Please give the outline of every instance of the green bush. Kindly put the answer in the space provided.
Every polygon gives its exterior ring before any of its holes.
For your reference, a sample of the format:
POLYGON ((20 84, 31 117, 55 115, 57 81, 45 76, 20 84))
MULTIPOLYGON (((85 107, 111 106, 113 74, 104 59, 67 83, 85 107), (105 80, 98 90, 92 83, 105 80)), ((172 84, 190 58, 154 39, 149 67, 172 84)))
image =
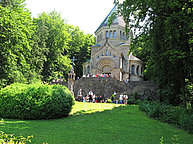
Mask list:
POLYGON ((133 101, 130 99, 128 99, 127 102, 127 104, 131 105, 132 103, 133 105, 133 101))
POLYGON ((139 105, 139 109, 142 111, 146 112, 148 110, 146 110, 149 104, 149 101, 145 100, 139 105))
MULTIPOLYGON (((161 118, 160 116, 160 121, 169 123, 174 124, 180 125, 179 124, 179 118, 180 114, 185 110, 181 107, 179 105, 178 107, 174 107, 170 106, 170 107, 165 106, 165 112, 162 116, 161 118)), ((163 105, 162 108, 164 108, 163 105)))
POLYGON ((71 92, 64 86, 59 85, 55 85, 33 84, 29 84, 31 85, 16 83, 6 87, 0 91, 0 116, 6 118, 27 119, 48 119, 66 117, 70 112, 74 103, 73 98, 71 92))
POLYGON ((140 105, 142 102, 142 100, 137 100, 134 102, 136 105, 140 105))
POLYGON ((179 125, 190 132, 191 133, 193 133, 193 111, 191 110, 187 110, 185 111, 186 110, 182 111, 182 112, 179 117, 179 125))
POLYGON ((145 101, 141 103, 140 103, 139 107, 141 110, 146 112, 150 117, 157 118, 157 119, 161 117, 165 114, 167 110, 170 106, 164 105, 158 102, 154 101, 145 101))
POLYGON ((140 102, 139 108, 140 110, 145 111, 148 115, 148 116, 159 120, 163 122, 166 122, 172 124, 178 125, 178 126, 183 128, 187 130, 192 133, 193 133, 193 112, 192 110, 188 110, 183 108, 179 106, 178 107, 170 106, 163 104, 159 103, 161 102, 151 101, 145 101, 141 103, 140 102))
POLYGON ((147 109, 147 112, 149 116, 155 118, 159 118, 160 116, 161 113, 162 115, 162 111, 160 114, 160 104, 156 102, 151 102, 151 103, 147 109))

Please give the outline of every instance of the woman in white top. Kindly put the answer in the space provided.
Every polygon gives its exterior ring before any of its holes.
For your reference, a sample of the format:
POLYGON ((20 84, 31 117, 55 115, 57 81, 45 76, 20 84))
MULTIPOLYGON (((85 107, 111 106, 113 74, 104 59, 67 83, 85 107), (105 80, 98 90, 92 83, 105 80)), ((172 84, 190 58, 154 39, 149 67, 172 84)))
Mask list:
POLYGON ((121 93, 119 97, 120 104, 123 104, 123 95, 121 93))
POLYGON ((124 96, 124 104, 127 105, 127 103, 128 97, 126 93, 124 96))

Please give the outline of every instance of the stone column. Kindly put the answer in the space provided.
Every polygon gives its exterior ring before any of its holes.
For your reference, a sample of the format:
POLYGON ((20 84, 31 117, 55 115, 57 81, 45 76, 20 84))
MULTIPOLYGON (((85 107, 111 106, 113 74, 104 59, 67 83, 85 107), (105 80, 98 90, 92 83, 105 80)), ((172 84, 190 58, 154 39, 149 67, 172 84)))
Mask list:
POLYGON ((74 87, 75 75, 73 67, 70 72, 69 74, 68 72, 68 88, 74 96, 74 91, 73 93, 74 89, 73 90, 74 87))

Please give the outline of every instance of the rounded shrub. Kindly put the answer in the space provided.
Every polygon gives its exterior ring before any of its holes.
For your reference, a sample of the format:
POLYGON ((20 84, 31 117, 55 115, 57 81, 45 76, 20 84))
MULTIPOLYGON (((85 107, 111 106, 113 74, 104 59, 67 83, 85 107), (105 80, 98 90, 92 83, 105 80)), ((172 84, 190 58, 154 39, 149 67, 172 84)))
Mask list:
POLYGON ((0 91, 0 117, 8 118, 25 119, 49 119, 60 118, 68 116, 71 110, 74 103, 73 97, 71 93, 65 86, 59 85, 55 85, 33 84, 29 84, 31 85, 16 83, 6 87, 0 91))

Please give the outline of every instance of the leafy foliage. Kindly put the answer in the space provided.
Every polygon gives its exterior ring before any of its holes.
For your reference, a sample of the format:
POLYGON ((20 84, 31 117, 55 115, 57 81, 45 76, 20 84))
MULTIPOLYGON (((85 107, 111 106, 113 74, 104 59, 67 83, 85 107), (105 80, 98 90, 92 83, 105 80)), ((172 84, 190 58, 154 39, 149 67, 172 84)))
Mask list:
POLYGON ((188 98, 184 96, 186 94, 185 87, 187 78, 192 84, 193 68, 193 48, 193 21, 192 17, 193 13, 192 8, 192 0, 183 1, 175 0, 159 0, 155 1, 131 0, 126 0, 121 4, 119 4, 119 11, 123 16, 125 21, 130 24, 129 28, 139 32, 135 39, 131 49, 138 57, 145 61, 146 65, 145 76, 149 79, 154 80, 157 84, 160 90, 159 93, 162 101, 169 102, 170 104, 177 105, 183 101, 185 107, 188 98))
POLYGON ((33 84, 28 85, 26 84, 22 84, 16 83, 2 89, 0 92, 0 116, 6 118, 28 119, 46 119, 59 118, 68 116, 72 108, 73 103, 74 104, 72 95, 70 91, 64 86, 59 85, 55 85, 33 84))
POLYGON ((187 130, 192 133, 193 131, 193 125, 192 127, 193 119, 193 111, 188 109, 188 110, 183 108, 179 106, 176 107, 163 104, 159 102, 153 101, 145 101, 139 104, 139 109, 146 112, 150 117, 157 119, 163 122, 166 122, 172 124, 178 125, 178 126, 183 128, 187 130))
MULTIPOLYGON (((91 35, 86 35, 77 27, 75 27, 71 25, 66 24, 64 19, 62 19, 59 13, 52 11, 54 12, 52 12, 48 14, 44 13, 40 14, 38 18, 34 19, 34 22, 37 28, 36 34, 37 36, 37 45, 39 46, 40 52, 38 55, 37 59, 41 65, 39 67, 43 68, 40 70, 41 74, 42 75, 44 80, 49 80, 60 77, 66 77, 68 72, 71 68, 71 60, 74 55, 77 60, 76 62, 75 60, 75 72, 78 77, 82 76, 82 64, 89 59, 90 55, 90 46, 92 46, 95 42, 95 38, 91 35), (39 56, 41 56, 43 60, 41 60, 39 56)), ((37 65, 38 64, 35 60, 34 63, 35 61, 37 65)))
POLYGON ((33 138, 33 136, 29 136, 26 138, 22 136, 20 136, 18 137, 12 134, 5 134, 4 132, 0 131, 0 143, 3 144, 22 144, 31 143, 31 138, 33 138))
POLYGON ((28 82, 34 79, 36 76, 30 62, 32 57, 31 52, 32 47, 31 46, 33 32, 34 28, 33 24, 32 19, 30 16, 30 14, 24 7, 21 0, 14 0, 13 5, 9 5, 9 4, 5 2, 8 6, 3 7, 3 5, 0 5, 0 45, 1 49, 0 54, 0 87, 5 86, 14 82, 28 82))
POLYGON ((85 35, 78 27, 74 27, 70 25, 68 25, 66 26, 70 37, 70 40, 68 44, 69 48, 69 53, 71 60, 73 57, 74 56, 76 58, 75 65, 74 69, 77 77, 81 77, 82 75, 82 64, 88 60, 90 59, 91 50, 90 47, 94 45, 96 40, 93 36, 89 34, 85 35))
MULTIPOLYGON (((172 138, 173 144, 180 144, 176 142, 178 142, 178 136, 176 135, 175 134, 172 138)), ((164 144, 164 140, 163 135, 160 140, 160 144, 164 144)))
POLYGON ((85 35, 78 27, 74 27, 66 23, 64 18, 63 20, 60 14, 54 11, 49 13, 41 13, 38 18, 33 18, 32 20, 29 10, 25 8, 24 1, 26 0, 2 0, 0 3, 0 45, 1 49, 0 54, 0 88, 4 87, 15 82, 24 83, 31 83, 35 82, 39 80, 49 81, 56 78, 61 77, 65 79, 67 75, 71 68, 71 59, 74 55, 78 61, 75 61, 75 71, 79 77, 82 76, 82 63, 88 60, 90 56, 90 46, 94 45, 96 39, 91 35, 85 35))
MULTIPOLYGON (((34 18, 34 22, 38 28, 37 35, 40 36, 42 42, 39 43, 40 48, 43 48, 48 52, 44 53, 45 60, 42 66, 41 76, 42 75, 44 80, 48 80, 50 76, 55 77, 55 73, 60 73, 60 75, 67 74, 71 67, 70 64, 71 61, 68 57, 67 52, 69 48, 67 44, 69 40, 69 35, 65 27, 64 21, 59 14, 55 12, 48 13, 50 14, 43 13, 39 15, 39 18, 35 19, 34 18)), ((44 52, 40 53, 41 54, 44 52)))

